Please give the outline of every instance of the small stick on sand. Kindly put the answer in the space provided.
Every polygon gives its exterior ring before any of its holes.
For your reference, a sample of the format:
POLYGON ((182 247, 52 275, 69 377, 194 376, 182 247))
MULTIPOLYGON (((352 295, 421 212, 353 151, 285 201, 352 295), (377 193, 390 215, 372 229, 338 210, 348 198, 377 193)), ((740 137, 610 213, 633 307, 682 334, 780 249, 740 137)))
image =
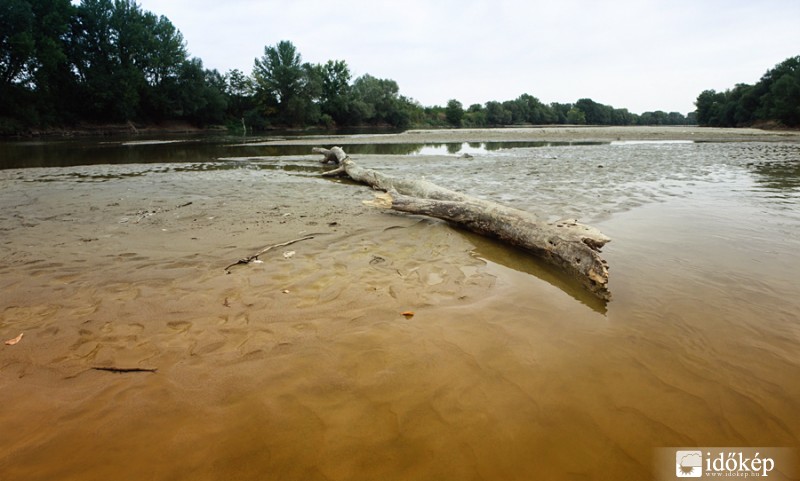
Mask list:
POLYGON ((146 372, 153 372, 151 373, 157 372, 157 368, 129 368, 107 367, 92 367, 91 369, 100 371, 104 371, 118 373, 146 372))
POLYGON ((313 234, 304 237, 292 240, 282 243, 271 245, 266 247, 255 254, 248 257, 240 259, 236 262, 228 266, 224 269, 226 274, 230 274, 230 268, 241 264, 248 264, 258 259, 259 256, 265 253, 274 248, 287 246, 294 243, 314 238, 313 234))

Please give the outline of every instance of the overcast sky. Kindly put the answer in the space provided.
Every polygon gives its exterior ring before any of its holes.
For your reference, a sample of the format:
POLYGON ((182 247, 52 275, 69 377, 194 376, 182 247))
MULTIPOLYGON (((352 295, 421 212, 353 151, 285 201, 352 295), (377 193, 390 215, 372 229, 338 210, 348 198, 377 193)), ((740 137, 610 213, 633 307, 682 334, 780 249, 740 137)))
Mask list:
POLYGON ((143 9, 168 18, 183 33, 190 55, 202 58, 205 67, 223 72, 236 68, 250 75, 256 57, 262 57, 265 47, 286 39, 294 43, 305 62, 346 61, 354 78, 364 74, 396 80, 402 94, 427 106, 444 105, 452 97, 467 105, 513 99, 526 92, 545 102, 574 102, 582 97, 636 113, 659 110, 687 113, 694 110, 693 100, 705 89, 725 90, 739 83, 756 83, 766 70, 789 57, 800 55, 800 0, 424 0, 138 0, 143 9))

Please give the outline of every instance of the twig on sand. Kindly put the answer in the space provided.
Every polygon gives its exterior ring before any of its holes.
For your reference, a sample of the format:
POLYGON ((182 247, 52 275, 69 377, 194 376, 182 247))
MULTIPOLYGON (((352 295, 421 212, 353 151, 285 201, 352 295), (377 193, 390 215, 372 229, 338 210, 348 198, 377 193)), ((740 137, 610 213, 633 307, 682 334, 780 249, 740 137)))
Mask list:
POLYGON ((157 372, 157 368, 129 368, 107 367, 91 367, 92 370, 104 371, 118 373, 148 372, 154 373, 157 372))
POLYGON ((271 245, 264 248, 255 254, 248 257, 240 259, 236 262, 224 268, 226 274, 230 274, 230 268, 242 264, 248 264, 258 259, 259 256, 265 253, 274 248, 287 246, 297 242, 314 238, 316 236, 311 235, 296 239, 295 239, 282 243, 271 245))

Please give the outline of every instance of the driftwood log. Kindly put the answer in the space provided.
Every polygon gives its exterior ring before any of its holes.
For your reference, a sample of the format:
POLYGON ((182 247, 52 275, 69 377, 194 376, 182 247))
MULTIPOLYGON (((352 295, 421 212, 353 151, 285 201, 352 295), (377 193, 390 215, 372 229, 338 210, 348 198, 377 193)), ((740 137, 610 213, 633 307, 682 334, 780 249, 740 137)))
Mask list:
POLYGON ((583 286, 600 299, 609 300, 607 263, 599 255, 600 249, 611 240, 595 228, 581 224, 573 219, 550 222, 541 221, 532 213, 470 196, 444 188, 424 180, 411 180, 394 178, 373 170, 360 167, 338 146, 330 149, 314 148, 314 152, 324 155, 323 163, 334 162, 338 167, 322 174, 326 176, 345 176, 387 193, 378 196, 370 204, 379 207, 439 218, 461 226, 477 233, 497 238, 507 243, 529 251, 566 272, 580 281, 583 286))

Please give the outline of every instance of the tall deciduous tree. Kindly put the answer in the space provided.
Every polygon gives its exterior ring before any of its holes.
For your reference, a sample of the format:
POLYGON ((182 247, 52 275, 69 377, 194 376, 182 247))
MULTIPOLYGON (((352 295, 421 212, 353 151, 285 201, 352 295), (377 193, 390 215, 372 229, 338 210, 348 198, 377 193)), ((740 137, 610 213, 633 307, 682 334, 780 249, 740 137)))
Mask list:
POLYGON ((33 58, 35 50, 34 23, 34 15, 30 2, 23 0, 4 0, 0 5, 0 86, 9 86, 13 83, 23 83, 29 80, 28 73, 28 67, 33 58))
POLYGON ((74 36, 76 54, 74 60, 85 98, 90 99, 86 106, 86 113, 91 119, 103 121, 122 121, 143 118, 158 120, 172 117, 181 110, 172 94, 180 82, 182 65, 188 60, 182 35, 166 17, 157 17, 149 12, 143 12, 137 3, 131 0, 83 0, 77 9, 74 36))
POLYGON ((789 127, 800 126, 800 56, 787 59, 765 73, 756 85, 738 84, 733 88, 722 92, 707 90, 699 95, 695 103, 697 108, 696 117, 698 124, 706 126, 745 126, 760 122, 775 122, 789 127))
POLYGON ((280 119, 289 124, 302 124, 306 119, 306 101, 303 97, 303 93, 307 86, 310 72, 303 66, 302 57, 292 42, 288 41, 281 41, 275 46, 266 46, 262 57, 256 59, 253 74, 257 84, 257 94, 264 106, 276 105, 280 119))
POLYGON ((74 106, 75 78, 69 59, 69 34, 74 8, 68 0, 31 0, 34 19, 35 56, 29 67, 33 81, 37 100, 36 105, 45 122, 55 122, 64 115, 64 111, 74 106))
POLYGON ((246 75, 241 71, 236 68, 227 72, 223 77, 225 84, 223 92, 225 94, 227 106, 227 115, 237 122, 244 121, 248 128, 252 128, 255 126, 264 127, 265 123, 263 117, 256 112, 256 104, 255 100, 256 86, 255 82, 252 77, 246 75))
POLYGON ((14 116, 36 122, 54 121, 62 117, 69 106, 74 79, 68 59, 69 26, 73 10, 69 0, 4 0, 0 5, 0 116, 14 116))
POLYGON ((486 103, 486 120, 489 125, 508 125, 512 123, 513 119, 513 113, 504 107, 504 105, 497 101, 490 101, 486 103))
POLYGON ((322 80, 321 103, 322 113, 329 116, 336 124, 346 124, 350 122, 352 117, 351 113, 352 109, 352 93, 350 84, 351 74, 346 62, 342 60, 330 60, 320 67, 322 80))
POLYGON ((761 105, 758 111, 759 117, 765 120, 776 120, 788 126, 800 126, 800 56, 789 58, 767 72, 759 82, 761 90, 766 92, 761 99, 761 105))
POLYGON ((464 116, 464 111, 462 103, 455 99, 452 99, 448 101, 445 111, 446 120, 450 125, 458 127, 461 126, 462 120, 464 116))
POLYGON ((413 105, 411 101, 399 95, 399 88, 395 80, 381 79, 366 74, 354 80, 353 87, 355 109, 363 121, 375 125, 386 124, 397 127, 405 127, 409 124, 413 105))

